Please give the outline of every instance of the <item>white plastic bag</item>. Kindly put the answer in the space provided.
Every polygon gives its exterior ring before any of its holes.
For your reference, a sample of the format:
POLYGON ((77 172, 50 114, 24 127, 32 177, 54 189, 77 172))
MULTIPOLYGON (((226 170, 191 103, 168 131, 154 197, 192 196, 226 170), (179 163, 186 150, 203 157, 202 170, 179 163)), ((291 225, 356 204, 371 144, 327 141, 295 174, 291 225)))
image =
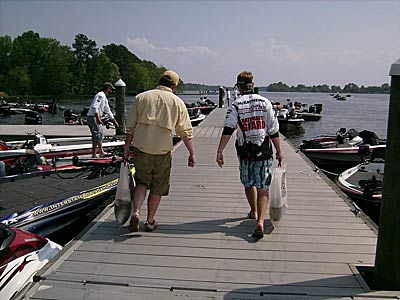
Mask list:
POLYGON ((116 192, 114 203, 114 213, 117 221, 120 225, 124 225, 127 222, 131 215, 132 205, 132 195, 134 184, 134 180, 130 168, 129 164, 125 163, 121 163, 119 179, 116 192))
POLYGON ((286 211, 287 205, 287 197, 286 174, 286 166, 280 167, 274 167, 272 173, 272 179, 270 187, 270 203, 269 208, 270 220, 276 222, 280 221, 280 220, 286 211))

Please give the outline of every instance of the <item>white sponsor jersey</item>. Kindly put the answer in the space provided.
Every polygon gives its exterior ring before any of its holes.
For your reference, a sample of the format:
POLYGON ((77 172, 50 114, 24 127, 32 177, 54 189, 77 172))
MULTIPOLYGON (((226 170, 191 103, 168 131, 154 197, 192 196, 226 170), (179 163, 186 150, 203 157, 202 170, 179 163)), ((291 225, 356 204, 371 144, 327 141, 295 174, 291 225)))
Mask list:
POLYGON ((224 127, 237 128, 237 141, 241 146, 245 140, 261 146, 266 136, 275 135, 279 130, 279 124, 274 112, 272 104, 268 99, 257 94, 245 94, 235 100, 228 109, 224 123, 224 127))

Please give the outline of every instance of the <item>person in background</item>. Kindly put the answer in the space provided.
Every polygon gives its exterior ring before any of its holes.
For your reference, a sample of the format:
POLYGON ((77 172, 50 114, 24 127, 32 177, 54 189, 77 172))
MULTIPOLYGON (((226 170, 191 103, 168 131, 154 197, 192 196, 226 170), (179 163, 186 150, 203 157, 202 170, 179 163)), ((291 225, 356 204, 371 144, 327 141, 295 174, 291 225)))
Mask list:
POLYGON ((154 218, 159 206, 162 197, 169 194, 171 165, 173 144, 172 139, 173 130, 183 141, 189 153, 188 166, 193 167, 195 163, 195 151, 193 141, 193 130, 185 103, 177 96, 173 92, 179 84, 179 75, 173 71, 167 70, 162 75, 156 88, 137 95, 130 112, 126 127, 127 132, 124 155, 128 158, 131 142, 133 146, 133 160, 136 170, 135 175, 136 185, 133 195, 133 213, 131 217, 129 228, 130 232, 138 232, 141 209, 148 190, 150 190, 148 197, 147 217, 145 223, 145 230, 149 232, 157 228, 158 224, 154 218))
POLYGON ((111 82, 105 82, 102 91, 98 92, 94 97, 87 113, 87 124, 91 132, 92 138, 92 156, 93 158, 97 157, 97 153, 99 153, 100 157, 106 155, 106 153, 103 148, 102 145, 105 133, 104 125, 102 119, 103 114, 107 114, 112 123, 117 127, 119 127, 118 123, 115 119, 113 114, 109 106, 107 96, 111 94, 115 89, 111 82))
MULTIPOLYGON (((239 160, 240 178, 245 190, 245 194, 251 210, 248 214, 248 219, 257 219, 256 227, 254 231, 253 236, 257 238, 262 238, 264 234, 264 222, 269 200, 269 187, 272 177, 271 173, 272 169, 272 153, 271 140, 275 148, 279 167, 281 165, 283 157, 280 145, 279 134, 279 125, 274 112, 272 104, 269 100, 259 95, 254 93, 253 76, 251 72, 243 71, 237 77, 237 86, 241 96, 234 101, 228 109, 224 123, 224 127, 217 150, 216 161, 221 168, 224 164, 224 159, 223 152, 233 132, 237 129, 236 148, 239 160)), ((273 224, 268 227, 273 231, 273 224)))
POLYGON ((0 161, 0 177, 5 177, 6 175, 6 170, 5 163, 2 161, 0 161))

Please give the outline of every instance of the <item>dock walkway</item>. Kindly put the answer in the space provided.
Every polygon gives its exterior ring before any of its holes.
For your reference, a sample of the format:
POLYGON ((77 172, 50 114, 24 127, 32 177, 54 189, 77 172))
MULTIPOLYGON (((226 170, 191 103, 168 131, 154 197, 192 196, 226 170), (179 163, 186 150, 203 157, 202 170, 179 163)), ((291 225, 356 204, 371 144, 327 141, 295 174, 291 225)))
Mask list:
POLYGON ((226 109, 216 109, 195 129, 195 140, 197 163, 195 168, 186 167, 188 154, 183 144, 178 144, 173 153, 173 165, 170 196, 163 198, 156 218, 160 225, 154 232, 135 234, 129 232, 126 227, 119 227, 114 218, 113 210, 110 206, 95 220, 94 225, 66 246, 55 262, 40 272, 41 279, 26 292, 24 299, 97 299, 163 300, 174 299, 364 299, 398 299, 399 292, 378 292, 370 291, 355 266, 372 266, 374 262, 377 234, 364 220, 353 213, 351 208, 335 189, 306 162, 287 141, 281 141, 287 165, 288 209, 286 214, 272 233, 257 242, 251 235, 256 221, 245 219, 249 209, 238 175, 238 165, 232 138, 224 153, 226 165, 220 169, 215 162, 216 150, 226 109))

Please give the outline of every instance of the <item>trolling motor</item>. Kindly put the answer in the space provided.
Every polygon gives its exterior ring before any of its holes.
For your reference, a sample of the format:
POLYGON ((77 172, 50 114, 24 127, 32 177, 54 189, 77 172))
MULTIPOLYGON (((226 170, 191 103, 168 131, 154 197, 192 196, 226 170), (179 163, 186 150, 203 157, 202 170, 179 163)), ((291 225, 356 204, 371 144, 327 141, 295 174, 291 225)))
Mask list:
POLYGON ((371 153, 371 148, 370 150, 369 145, 360 145, 357 154, 360 156, 363 163, 366 162, 371 153))

